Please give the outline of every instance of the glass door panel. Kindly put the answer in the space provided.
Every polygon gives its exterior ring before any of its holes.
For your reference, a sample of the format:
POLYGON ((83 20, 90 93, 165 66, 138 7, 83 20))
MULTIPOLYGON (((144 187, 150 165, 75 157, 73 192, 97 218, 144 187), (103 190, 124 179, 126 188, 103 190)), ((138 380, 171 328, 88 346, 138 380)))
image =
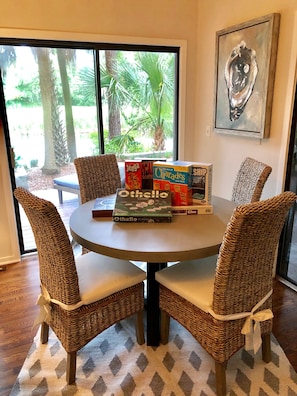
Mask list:
MULTIPOLYGON (((1 44, 0 38, 0 63, 8 128, 9 143, 14 153, 15 162, 13 186, 22 186, 37 195, 53 202, 59 211, 67 229, 70 215, 79 204, 78 195, 63 191, 62 200, 54 186, 53 179, 76 174, 73 161, 78 156, 96 155, 102 153, 115 153, 120 161, 137 157, 166 158, 176 158, 177 140, 178 48, 164 49, 148 48, 147 52, 129 45, 124 51, 122 44, 116 50, 114 45, 109 49, 107 44, 69 43, 69 47, 56 46, 54 41, 50 46, 44 46, 42 42, 13 45, 1 44)), ((27 218, 20 207, 16 214, 20 232, 21 253, 37 250, 27 218)))
MULTIPOLYGON (((290 210, 286 221, 284 227, 280 241, 277 270, 277 274, 282 278, 288 281, 296 290, 297 284, 297 216, 296 214, 297 206, 296 202, 290 210)), ((285 190, 289 190, 295 192, 297 195, 297 89, 296 89, 294 106, 292 119, 291 130, 290 143, 288 155, 287 170, 285 184, 285 190)))
POLYGON ((119 160, 132 159, 136 157, 165 158, 173 159, 173 142, 175 135, 175 112, 176 86, 175 82, 177 54, 141 51, 101 50, 99 53, 100 61, 102 113, 103 112, 104 152, 117 152, 119 160))
MULTIPOLYGON (((63 203, 58 200, 58 191, 54 189, 53 179, 62 176, 75 174, 73 159, 77 156, 92 155, 97 152, 90 135, 94 133, 98 136, 97 110, 95 88, 94 58, 93 51, 81 49, 70 49, 20 46, 8 47, 2 46, 2 52, 9 51, 14 54, 14 61, 3 70, 3 80, 5 101, 11 147, 14 153, 15 161, 14 173, 16 186, 22 186, 37 195, 53 202, 57 207, 67 228, 70 214, 78 205, 78 196, 74 194, 63 192, 63 203), (91 77, 88 71, 91 67, 93 71, 91 77)), ((36 249, 34 238, 26 216, 20 206, 20 219, 23 238, 24 252, 36 249)))

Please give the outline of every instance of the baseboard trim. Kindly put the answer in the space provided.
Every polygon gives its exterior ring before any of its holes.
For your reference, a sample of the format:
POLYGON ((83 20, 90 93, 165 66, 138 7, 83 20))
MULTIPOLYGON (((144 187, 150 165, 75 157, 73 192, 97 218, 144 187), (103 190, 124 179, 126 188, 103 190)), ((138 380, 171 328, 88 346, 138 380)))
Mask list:
POLYGON ((287 280, 279 276, 276 276, 275 279, 276 279, 287 286, 293 290, 297 292, 297 286, 293 284, 287 280))

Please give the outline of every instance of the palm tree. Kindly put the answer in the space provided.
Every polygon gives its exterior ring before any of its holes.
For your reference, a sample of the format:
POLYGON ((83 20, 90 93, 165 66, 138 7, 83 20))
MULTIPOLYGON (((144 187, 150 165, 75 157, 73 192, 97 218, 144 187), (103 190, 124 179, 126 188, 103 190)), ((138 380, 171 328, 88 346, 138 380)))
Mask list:
POLYGON ((53 111, 56 110, 57 104, 54 87, 55 85, 53 77, 52 67, 49 50, 48 48, 37 47, 32 49, 33 54, 36 56, 38 65, 39 73, 40 90, 43 110, 44 137, 45 149, 45 161, 41 171, 45 174, 53 174, 58 173, 58 170, 56 162, 54 138, 54 132, 53 111))
POLYGON ((137 79, 138 85, 133 93, 141 105, 142 114, 137 121, 141 126, 152 130, 153 134, 153 149, 157 151, 165 150, 165 135, 173 136, 173 130, 174 95, 175 83, 175 60, 173 55, 144 52, 137 55, 137 66, 144 72, 142 80, 137 79))
POLYGON ((65 113, 66 125, 66 131, 68 152, 70 161, 72 161, 77 157, 76 144, 75 131, 73 118, 72 105, 71 95, 70 91, 68 75, 67 70, 67 64, 75 63, 75 50, 58 48, 57 51, 57 55, 60 73, 63 94, 64 102, 65 113))
MULTIPOLYGON (((38 66, 39 91, 41 99, 43 111, 44 137, 44 144, 45 158, 42 170, 43 174, 53 174, 58 173, 58 166, 64 165, 68 160, 67 148, 65 144, 65 133, 60 118, 57 97, 57 93, 54 68, 53 67, 49 48, 30 47, 38 66)), ((0 65, 4 73, 9 65, 15 62, 16 56, 14 47, 6 46, 0 47, 0 65)), ((21 90, 30 86, 30 95, 35 82, 33 80, 29 85, 21 82, 18 88, 21 90)), ((34 98, 34 94, 30 96, 26 92, 25 100, 34 98)), ((17 98, 13 100, 16 102, 21 98, 17 98)))
POLYGON ((54 174, 59 172, 58 167, 62 166, 69 162, 67 143, 65 136, 65 131, 61 121, 57 97, 57 90, 56 86, 55 73, 50 54, 51 50, 49 48, 33 47, 31 49, 37 60, 39 72, 39 76, 40 90, 43 112, 45 155, 45 161, 41 171, 45 174, 54 174))
MULTIPOLYGON (((105 96, 110 109, 114 109, 119 110, 122 118, 128 126, 128 130, 125 134, 122 127, 120 136, 119 129, 120 121, 109 124, 109 138, 116 142, 120 152, 125 146, 125 145, 133 140, 130 133, 134 131, 140 132, 147 136, 151 135, 153 139, 152 149, 156 151, 161 151, 165 149, 165 137, 172 137, 174 127, 173 123, 175 88, 175 54, 146 52, 138 52, 130 54, 126 59, 124 51, 114 51, 113 57, 109 52, 107 55, 112 63, 112 68, 101 63, 100 68, 100 83, 101 87, 105 92, 105 96)), ((83 85, 86 98, 93 93, 94 71, 86 67, 80 74, 80 79, 83 85)), ((113 116, 112 111, 109 111, 109 118, 113 116)))
POLYGON ((122 114, 130 125, 130 130, 139 130, 144 132, 153 136, 153 150, 160 151, 165 149, 165 136, 173 136, 173 128, 174 96, 175 82, 174 78, 175 72, 175 59, 173 55, 148 52, 138 52, 135 57, 135 61, 129 63, 123 59, 117 63, 117 72, 115 76, 110 76, 117 81, 109 85, 113 87, 113 100, 122 104, 122 114), (128 107, 132 107, 132 112, 129 117, 125 116, 128 107))
MULTIPOLYGON (((112 85, 107 87, 108 114, 108 118, 109 126, 108 130, 109 132, 109 138, 111 139, 121 134, 121 124, 120 111, 120 107, 117 101, 113 100, 113 93, 112 95, 113 90, 112 85)), ((117 51, 105 50, 105 59, 106 71, 110 77, 109 82, 111 83, 117 79, 117 51)))

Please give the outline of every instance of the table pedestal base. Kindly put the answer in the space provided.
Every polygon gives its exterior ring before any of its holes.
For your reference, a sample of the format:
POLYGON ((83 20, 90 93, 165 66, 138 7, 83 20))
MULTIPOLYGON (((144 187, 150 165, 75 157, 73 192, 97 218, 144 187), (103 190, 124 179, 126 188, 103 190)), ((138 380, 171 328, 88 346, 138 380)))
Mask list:
POLYGON ((158 346, 160 341, 160 320, 159 297, 159 285, 155 278, 155 273, 160 270, 166 267, 168 263, 147 263, 147 346, 158 346))

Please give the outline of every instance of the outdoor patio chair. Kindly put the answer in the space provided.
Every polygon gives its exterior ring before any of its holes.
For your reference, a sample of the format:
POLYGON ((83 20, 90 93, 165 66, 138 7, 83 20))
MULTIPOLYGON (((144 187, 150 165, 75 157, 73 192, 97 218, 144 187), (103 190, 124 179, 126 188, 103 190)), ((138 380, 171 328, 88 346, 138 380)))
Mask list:
POLYGON ((271 358, 270 336, 272 329, 272 301, 273 271, 279 238, 288 212, 296 200, 296 195, 292 192, 285 192, 275 197, 254 203, 237 206, 234 211, 226 230, 218 256, 209 257, 199 260, 183 262, 156 272, 156 280, 160 283, 161 335, 161 342, 165 345, 168 341, 170 316, 176 320, 187 329, 215 361, 217 395, 221 396, 226 394, 226 371, 227 363, 231 356, 245 345, 247 349, 252 349, 256 352, 261 345, 262 339, 262 357, 265 362, 269 362, 271 358), (253 334, 253 320, 255 324, 255 334, 253 334))
POLYGON ((40 315, 35 324, 41 324, 41 342, 46 343, 48 339, 49 326, 53 330, 67 353, 66 379, 68 384, 74 383, 76 375, 76 356, 78 351, 96 336, 112 325, 132 315, 136 315, 136 334, 139 345, 144 343, 143 311, 144 305, 144 286, 143 282, 146 277, 146 273, 128 261, 111 258, 92 252, 74 258, 72 248, 65 227, 55 206, 50 202, 34 195, 24 188, 19 187, 13 192, 16 198, 22 206, 30 222, 35 238, 39 260, 41 291, 38 301, 40 308, 40 315))
POLYGON ((248 203, 253 202, 259 201, 265 184, 272 170, 272 168, 264 163, 258 161, 252 158, 247 157, 242 163, 238 172, 233 186, 232 195, 232 201, 239 205, 248 203))

